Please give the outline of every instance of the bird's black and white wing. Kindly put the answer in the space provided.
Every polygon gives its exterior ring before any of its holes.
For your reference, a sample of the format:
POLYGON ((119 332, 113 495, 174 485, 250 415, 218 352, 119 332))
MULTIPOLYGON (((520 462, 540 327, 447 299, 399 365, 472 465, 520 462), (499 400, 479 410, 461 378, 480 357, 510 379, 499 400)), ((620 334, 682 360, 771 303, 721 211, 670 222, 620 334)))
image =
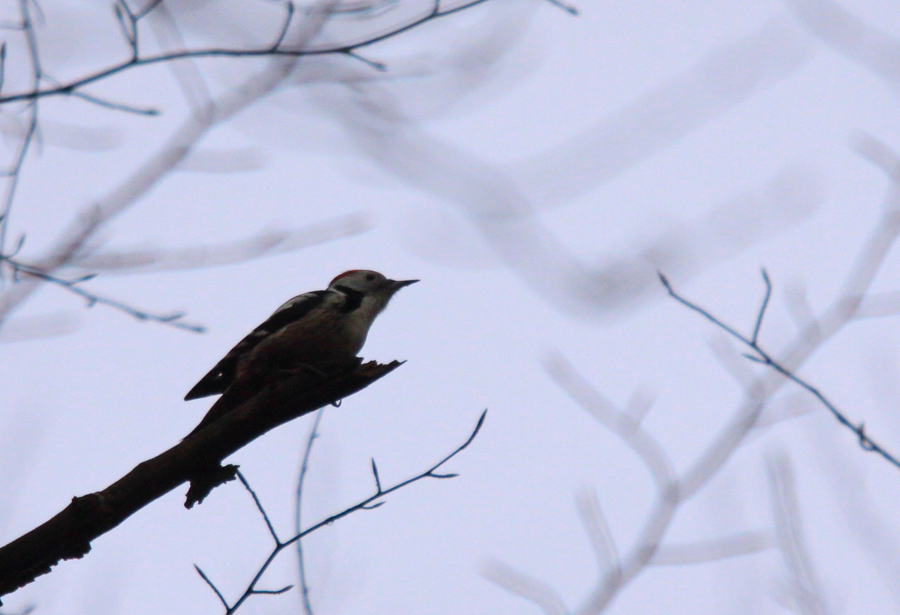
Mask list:
POLYGON ((238 343, 188 392, 184 399, 189 400, 223 393, 234 383, 239 360, 253 349, 264 339, 271 335, 275 334, 286 326, 303 318, 323 303, 327 295, 333 291, 324 290, 306 293, 293 298, 278 308, 272 315, 238 343))

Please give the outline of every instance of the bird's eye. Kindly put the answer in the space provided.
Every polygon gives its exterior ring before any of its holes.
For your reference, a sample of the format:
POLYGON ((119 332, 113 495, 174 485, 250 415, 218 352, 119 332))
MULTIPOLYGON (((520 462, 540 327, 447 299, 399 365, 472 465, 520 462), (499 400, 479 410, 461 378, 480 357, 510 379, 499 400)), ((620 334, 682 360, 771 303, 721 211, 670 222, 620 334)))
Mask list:
POLYGON ((376 277, 375 275, 370 273, 366 275, 366 280, 370 281, 374 281, 376 277))

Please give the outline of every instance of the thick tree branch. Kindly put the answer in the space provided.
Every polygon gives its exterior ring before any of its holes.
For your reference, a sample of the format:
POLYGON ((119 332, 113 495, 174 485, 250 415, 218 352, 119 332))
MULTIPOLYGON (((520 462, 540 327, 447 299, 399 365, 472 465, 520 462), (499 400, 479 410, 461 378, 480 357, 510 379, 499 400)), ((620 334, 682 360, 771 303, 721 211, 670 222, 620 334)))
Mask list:
POLYGON ((207 427, 192 434, 171 449, 137 466, 121 479, 102 491, 75 498, 64 510, 45 523, 0 549, 0 596, 8 594, 33 581, 64 559, 80 558, 91 550, 90 542, 118 525, 138 510, 184 483, 194 479, 186 506, 201 501, 212 488, 234 477, 236 466, 221 467, 222 460, 268 431, 293 419, 354 394, 397 368, 402 363, 395 361, 385 365, 375 362, 357 363, 323 382, 310 385, 308 376, 293 377, 273 384, 207 427), (219 471, 213 481, 206 479, 211 468, 219 471), (198 483, 198 469, 202 474, 198 483))

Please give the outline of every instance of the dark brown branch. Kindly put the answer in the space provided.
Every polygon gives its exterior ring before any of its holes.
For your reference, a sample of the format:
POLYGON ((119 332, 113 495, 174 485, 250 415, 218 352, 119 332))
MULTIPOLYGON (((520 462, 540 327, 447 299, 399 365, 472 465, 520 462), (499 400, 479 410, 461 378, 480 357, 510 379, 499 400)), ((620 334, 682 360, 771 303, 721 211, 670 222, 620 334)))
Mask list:
POLYGON ((397 368, 402 363, 395 361, 385 365, 374 362, 358 363, 321 383, 310 385, 307 376, 294 377, 273 384, 210 425, 192 434, 171 449, 137 466, 121 479, 102 491, 75 498, 64 510, 45 523, 0 549, 0 596, 8 594, 33 581, 64 559, 80 558, 90 551, 91 541, 117 526, 138 510, 186 482, 193 481, 186 507, 202 500, 212 488, 234 477, 236 466, 220 466, 221 461, 266 432, 293 419, 356 393, 397 368), (213 481, 206 478, 210 470, 215 474, 213 481), (198 478, 198 467, 204 474, 198 478))

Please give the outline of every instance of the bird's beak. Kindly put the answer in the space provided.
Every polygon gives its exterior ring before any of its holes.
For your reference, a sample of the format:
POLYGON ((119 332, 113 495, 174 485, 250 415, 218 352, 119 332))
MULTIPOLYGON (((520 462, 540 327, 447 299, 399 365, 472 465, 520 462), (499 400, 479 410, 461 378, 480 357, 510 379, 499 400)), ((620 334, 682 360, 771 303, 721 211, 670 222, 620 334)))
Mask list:
POLYGON ((391 287, 395 292, 400 289, 407 286, 411 285, 420 281, 420 280, 415 279, 413 280, 404 280, 398 281, 392 280, 389 282, 391 287))

